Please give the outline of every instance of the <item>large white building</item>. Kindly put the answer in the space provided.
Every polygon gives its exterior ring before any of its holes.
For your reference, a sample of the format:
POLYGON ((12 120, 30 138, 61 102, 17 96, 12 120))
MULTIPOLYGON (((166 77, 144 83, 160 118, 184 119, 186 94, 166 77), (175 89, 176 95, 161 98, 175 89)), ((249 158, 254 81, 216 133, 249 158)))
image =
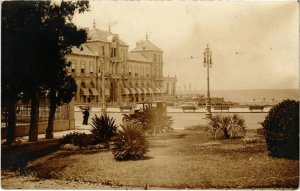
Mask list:
POLYGON ((175 100, 176 88, 176 77, 163 77, 163 51, 150 41, 146 34, 146 39, 137 42, 136 46, 133 50, 129 51, 129 47, 125 42, 120 39, 119 35, 111 32, 98 29, 95 26, 91 29, 87 29, 88 38, 87 42, 80 47, 72 49, 72 53, 67 56, 67 60, 71 62, 72 74, 76 80, 78 88, 75 98, 75 104, 79 105, 90 104, 98 104, 102 102, 102 91, 105 91, 105 97, 107 102, 121 105, 125 105, 131 102, 138 102, 155 100, 166 101, 171 101, 175 100), (104 78, 102 78, 103 70, 104 72, 104 78), (102 80, 104 79, 104 84, 102 80))

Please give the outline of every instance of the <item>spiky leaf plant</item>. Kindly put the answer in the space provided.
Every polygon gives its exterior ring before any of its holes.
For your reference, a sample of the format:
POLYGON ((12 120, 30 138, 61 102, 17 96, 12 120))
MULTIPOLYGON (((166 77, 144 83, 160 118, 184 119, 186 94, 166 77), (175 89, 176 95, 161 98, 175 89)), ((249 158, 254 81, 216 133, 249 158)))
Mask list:
POLYGON ((240 134, 242 137, 245 136, 246 131, 245 122, 243 118, 236 114, 232 115, 234 116, 226 116, 216 115, 211 117, 209 124, 211 132, 216 139, 217 137, 217 133, 218 131, 222 131, 225 139, 231 138, 235 137, 234 134, 240 134))
POLYGON ((95 116, 92 120, 91 126, 92 126, 91 132, 94 136, 94 140, 98 143, 108 143, 117 131, 118 126, 116 125, 115 120, 114 118, 110 117, 107 115, 101 115, 99 118, 96 114, 95 116))
POLYGON ((131 160, 129 159, 135 160, 142 159, 147 152, 149 151, 148 149, 149 145, 141 125, 133 122, 125 122, 117 132, 113 138, 112 137, 111 150, 115 159, 118 160, 131 160))

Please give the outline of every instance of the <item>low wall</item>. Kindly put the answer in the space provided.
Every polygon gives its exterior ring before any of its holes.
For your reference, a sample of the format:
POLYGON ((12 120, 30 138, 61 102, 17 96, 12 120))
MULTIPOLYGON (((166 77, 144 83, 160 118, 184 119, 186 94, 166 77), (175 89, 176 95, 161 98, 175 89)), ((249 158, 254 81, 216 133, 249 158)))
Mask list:
MULTIPOLYGON (((57 120, 55 121, 54 122, 54 132, 64 131, 74 129, 75 125, 73 121, 75 120, 57 120)), ((29 132, 29 124, 25 124, 27 125, 20 125, 16 126, 16 137, 28 136, 29 132)), ((38 132, 40 134, 45 134, 46 132, 47 124, 49 123, 45 122, 41 122, 43 123, 39 123, 38 132)), ((1 138, 4 139, 6 138, 7 132, 7 128, 1 128, 1 138)))

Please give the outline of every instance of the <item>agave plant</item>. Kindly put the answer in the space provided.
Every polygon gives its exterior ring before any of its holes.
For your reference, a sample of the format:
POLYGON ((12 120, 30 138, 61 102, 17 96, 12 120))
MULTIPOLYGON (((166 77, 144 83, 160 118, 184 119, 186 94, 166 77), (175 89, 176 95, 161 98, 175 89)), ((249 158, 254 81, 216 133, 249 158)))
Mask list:
POLYGON ((209 123, 210 128, 211 132, 216 139, 218 131, 222 131, 225 139, 232 138, 233 138, 235 133, 243 134, 241 135, 244 136, 246 131, 245 128, 245 121, 239 115, 235 114, 232 116, 223 116, 225 117, 218 115, 212 116, 212 117, 209 123))
POLYGON ((91 126, 92 126, 91 132, 94 136, 94 140, 98 143, 108 143, 113 136, 116 132, 118 127, 115 122, 115 119, 106 115, 101 115, 99 118, 96 114, 95 116, 92 120, 91 126))
POLYGON ((117 132, 113 138, 112 137, 111 150, 116 160, 127 160, 131 159, 135 160, 142 159, 148 150, 149 145, 144 133, 144 132, 140 124, 132 122, 125 122, 117 132))

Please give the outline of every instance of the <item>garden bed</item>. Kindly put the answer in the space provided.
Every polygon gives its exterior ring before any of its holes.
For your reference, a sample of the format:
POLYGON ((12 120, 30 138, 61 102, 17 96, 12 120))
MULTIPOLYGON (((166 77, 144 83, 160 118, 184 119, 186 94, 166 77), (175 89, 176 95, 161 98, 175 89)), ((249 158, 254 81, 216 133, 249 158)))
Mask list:
POLYGON ((277 159, 269 157, 263 137, 257 135, 258 141, 251 142, 243 141, 243 139, 223 140, 216 140, 208 138, 207 134, 199 131, 178 130, 172 133, 149 137, 150 151, 144 160, 119 162, 115 160, 112 154, 109 150, 78 151, 69 151, 61 150, 31 162, 26 167, 26 171, 31 173, 40 178, 47 178, 65 180, 73 180, 85 182, 96 183, 113 186, 133 187, 144 188, 146 184, 150 188, 174 188, 178 189, 189 188, 205 189, 214 188, 297 188, 299 179, 299 171, 298 160, 277 159))

